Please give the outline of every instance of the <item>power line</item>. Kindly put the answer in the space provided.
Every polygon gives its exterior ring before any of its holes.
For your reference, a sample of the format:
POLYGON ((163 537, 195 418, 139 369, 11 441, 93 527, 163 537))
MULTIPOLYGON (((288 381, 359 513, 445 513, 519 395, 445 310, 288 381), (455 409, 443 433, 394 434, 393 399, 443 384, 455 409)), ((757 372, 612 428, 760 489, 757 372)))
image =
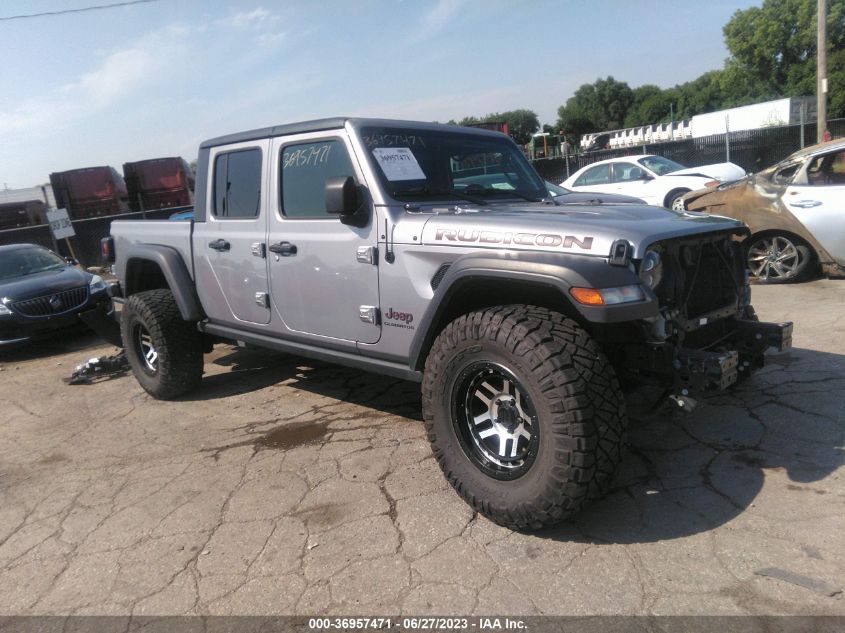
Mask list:
POLYGON ((122 2, 71 9, 47 12, 0 17, 0 21, 7 21, 19 19, 23 19, 67 14, 115 8, 145 3, 157 2, 159 0, 127 0, 122 2))

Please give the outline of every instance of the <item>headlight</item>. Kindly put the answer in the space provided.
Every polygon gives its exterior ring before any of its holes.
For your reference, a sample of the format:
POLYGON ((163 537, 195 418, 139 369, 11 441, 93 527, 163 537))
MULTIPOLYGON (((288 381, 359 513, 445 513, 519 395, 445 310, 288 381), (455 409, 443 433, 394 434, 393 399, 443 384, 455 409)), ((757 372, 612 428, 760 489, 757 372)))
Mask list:
POLYGON ((640 264, 640 269, 639 276, 651 289, 655 289, 660 283, 663 277, 663 268, 661 255, 658 251, 652 250, 648 250, 640 264))
POLYGON ((89 292, 93 293, 101 291, 106 290, 107 287, 105 281, 99 275, 94 275, 91 280, 89 284, 89 292))
POLYGON ((0 316, 3 316, 12 314, 11 310, 5 305, 6 300, 8 299, 4 298, 0 301, 0 316))

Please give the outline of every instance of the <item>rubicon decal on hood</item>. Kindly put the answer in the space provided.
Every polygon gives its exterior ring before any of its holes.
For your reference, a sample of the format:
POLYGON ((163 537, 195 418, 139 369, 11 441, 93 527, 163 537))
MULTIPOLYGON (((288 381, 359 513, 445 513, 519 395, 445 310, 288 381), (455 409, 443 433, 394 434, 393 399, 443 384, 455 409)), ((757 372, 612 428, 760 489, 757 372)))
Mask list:
POLYGON ((552 233, 504 232, 468 229, 455 229, 435 228, 435 240, 470 243, 514 245, 570 248, 577 246, 585 250, 591 250, 594 239, 591 235, 582 237, 570 235, 563 235, 552 233))

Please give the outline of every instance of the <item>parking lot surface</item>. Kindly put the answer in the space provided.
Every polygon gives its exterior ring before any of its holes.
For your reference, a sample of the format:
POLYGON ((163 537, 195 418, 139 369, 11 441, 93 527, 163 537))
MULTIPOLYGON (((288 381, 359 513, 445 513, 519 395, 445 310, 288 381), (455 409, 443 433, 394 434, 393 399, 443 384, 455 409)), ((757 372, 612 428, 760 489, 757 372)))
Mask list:
POLYGON ((83 335, 0 355, 3 415, 0 427, 0 613, 5 614, 516 614, 845 614, 845 467, 845 282, 821 280, 787 287, 754 287, 754 302, 762 320, 795 320, 794 350, 770 356, 767 367, 731 393, 714 398, 691 414, 655 414, 632 419, 629 451, 613 492, 565 526, 532 534, 513 533, 474 514, 446 484, 424 440, 418 385, 288 356, 218 345, 206 359, 206 375, 200 390, 176 402, 154 401, 127 375, 89 385, 69 386, 62 382, 79 362, 115 350, 83 335))

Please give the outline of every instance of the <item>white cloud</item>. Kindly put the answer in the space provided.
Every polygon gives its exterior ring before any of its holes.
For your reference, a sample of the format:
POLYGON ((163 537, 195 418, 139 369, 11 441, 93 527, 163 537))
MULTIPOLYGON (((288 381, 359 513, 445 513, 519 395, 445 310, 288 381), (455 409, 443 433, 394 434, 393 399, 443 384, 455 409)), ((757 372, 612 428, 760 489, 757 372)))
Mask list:
POLYGON ((421 18, 420 28, 416 35, 416 39, 425 39, 432 36, 445 27, 455 16, 462 7, 466 4, 466 0, 437 0, 437 4, 421 18))
POLYGON ((263 7, 258 7, 251 11, 245 11, 239 12, 226 19, 218 21, 219 24, 238 28, 242 28, 256 26, 262 26, 275 21, 279 18, 263 7))
POLYGON ((178 79, 179 68, 172 61, 187 57, 184 40, 191 28, 180 25, 171 25, 142 36, 124 48, 103 56, 92 69, 82 73, 74 80, 48 93, 41 94, 38 98, 19 101, 13 109, 0 112, 0 135, 13 132, 25 132, 28 136, 49 135, 81 119, 106 111, 120 102, 143 99, 146 92, 156 85, 165 85, 178 79))

